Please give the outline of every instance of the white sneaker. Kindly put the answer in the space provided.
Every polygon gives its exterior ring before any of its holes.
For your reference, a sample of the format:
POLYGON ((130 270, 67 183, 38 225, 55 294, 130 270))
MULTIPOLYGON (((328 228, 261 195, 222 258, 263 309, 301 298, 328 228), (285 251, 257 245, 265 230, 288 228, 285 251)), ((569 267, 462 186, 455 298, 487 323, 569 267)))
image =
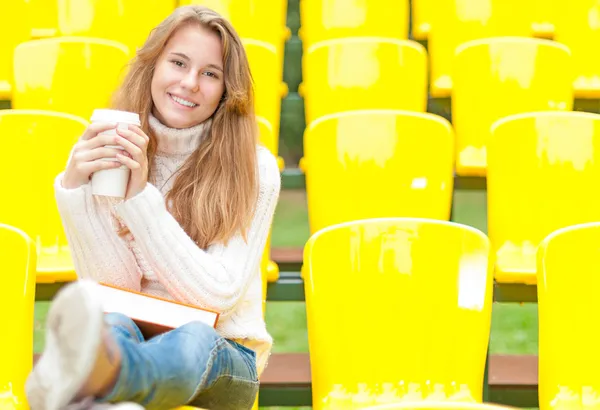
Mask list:
POLYGON ((43 353, 26 382, 26 393, 31 410, 62 410, 72 401, 91 373, 102 338, 103 320, 103 312, 101 304, 95 297, 96 283, 88 280, 80 280, 64 287, 56 296, 48 314, 46 328, 46 345, 43 353))

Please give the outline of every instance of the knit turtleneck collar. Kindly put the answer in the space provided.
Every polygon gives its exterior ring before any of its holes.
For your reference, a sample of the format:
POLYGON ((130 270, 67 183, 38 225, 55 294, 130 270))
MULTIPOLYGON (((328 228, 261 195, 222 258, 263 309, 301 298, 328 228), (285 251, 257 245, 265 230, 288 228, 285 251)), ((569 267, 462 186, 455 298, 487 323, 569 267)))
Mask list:
POLYGON ((206 135, 212 121, 212 119, 208 119, 202 123, 192 127, 183 129, 170 128, 160 122, 160 121, 150 113, 149 118, 149 125, 157 140, 158 145, 157 150, 157 154, 176 155, 189 155, 195 150, 206 135))

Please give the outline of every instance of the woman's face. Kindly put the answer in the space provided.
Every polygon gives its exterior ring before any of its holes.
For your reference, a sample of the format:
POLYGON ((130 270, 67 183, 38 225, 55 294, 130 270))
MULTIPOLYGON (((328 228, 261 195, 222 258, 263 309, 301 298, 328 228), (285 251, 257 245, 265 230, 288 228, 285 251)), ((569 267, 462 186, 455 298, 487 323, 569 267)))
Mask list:
POLYGON ((211 116, 218 106, 224 92, 223 54, 221 40, 218 34, 209 29, 197 25, 189 24, 178 29, 167 43, 157 62, 151 84, 151 93, 154 105, 153 115, 165 125, 172 128, 187 128, 200 124, 211 116))

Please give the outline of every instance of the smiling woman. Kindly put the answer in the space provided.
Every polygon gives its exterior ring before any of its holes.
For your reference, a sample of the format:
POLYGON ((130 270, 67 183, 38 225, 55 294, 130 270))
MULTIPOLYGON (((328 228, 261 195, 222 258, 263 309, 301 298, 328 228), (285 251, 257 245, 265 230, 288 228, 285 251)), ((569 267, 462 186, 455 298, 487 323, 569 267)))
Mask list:
POLYGON ((260 378, 271 352, 272 339, 264 324, 260 264, 280 190, 281 181, 276 159, 266 148, 259 146, 251 75, 244 47, 230 23, 214 12, 201 6, 181 7, 153 30, 143 47, 137 51, 123 83, 115 95, 114 108, 140 114, 141 127, 117 128, 117 136, 98 135, 117 124, 91 124, 75 146, 66 170, 55 179, 55 194, 77 273, 82 280, 68 286, 56 296, 48 315, 46 348, 27 381, 27 394, 32 410, 59 410, 71 404, 88 409, 98 402, 107 403, 136 402, 149 410, 177 407, 186 404, 203 408, 242 410, 253 407, 260 378), (143 293, 198 306, 221 314, 216 329, 194 321, 147 341, 131 318, 114 313, 104 316, 96 292, 97 281, 143 293), (123 164, 132 170, 125 201, 93 196, 88 181, 94 171, 123 164), (108 144, 121 146, 125 153, 105 151, 108 144), (119 162, 104 161, 108 154, 117 158, 119 162))
POLYGON ((154 102, 153 115, 167 126, 174 128, 186 128, 203 122, 213 114, 221 100, 224 90, 222 59, 223 54, 221 41, 217 33, 212 30, 190 24, 181 28, 171 37, 157 63, 151 86, 152 98, 154 102), (194 50, 204 50, 201 54, 194 50))

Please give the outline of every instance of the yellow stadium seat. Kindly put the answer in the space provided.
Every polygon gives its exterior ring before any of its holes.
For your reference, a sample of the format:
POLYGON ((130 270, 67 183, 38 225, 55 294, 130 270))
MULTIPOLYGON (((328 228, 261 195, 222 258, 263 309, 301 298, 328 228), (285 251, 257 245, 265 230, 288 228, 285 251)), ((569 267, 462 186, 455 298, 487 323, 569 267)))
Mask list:
POLYGON ((326 228, 311 236, 304 249, 305 288, 312 383, 312 401, 314 410, 357 409, 395 401, 442 400, 481 402, 484 372, 490 328, 493 285, 489 241, 483 233, 473 228, 449 222, 407 218, 391 218, 355 221, 326 228), (386 343, 392 343, 394 348, 386 348, 386 343), (378 337, 384 332, 385 338, 378 337))
POLYGON ((437 3, 433 0, 412 0, 412 35, 415 40, 423 40, 427 38, 431 29, 432 15, 437 11, 437 3))
POLYGON ((151 30, 156 26, 174 10, 177 0, 58 0, 58 20, 59 36, 81 36, 101 38, 119 42, 127 46, 132 58, 137 48, 143 45, 151 30))
MULTIPOLYGON (((271 241, 271 232, 267 239, 261 263, 261 266, 263 278, 263 294, 266 299, 266 287, 267 281, 274 282, 278 280, 279 276, 279 269, 277 264, 270 259, 271 241)), ((275 134, 270 123, 263 118, 258 117, 257 120, 259 128, 260 143, 270 150, 273 155, 277 156, 278 148, 278 142, 274 135, 275 134)), ((280 164, 283 163, 281 159, 280 164)))
POLYGON ((400 0, 391 2, 386 0, 356 0, 352 1, 342 0, 301 0, 301 20, 302 24, 299 31, 299 36, 302 41, 305 50, 312 45, 325 40, 337 39, 351 37, 385 37, 403 40, 408 38, 409 5, 407 0, 400 0))
POLYGON ((179 0, 180 5, 187 5, 196 4, 208 7, 220 14, 232 23, 235 29, 242 38, 247 38, 262 41, 275 46, 281 62, 283 62, 283 54, 285 42, 289 39, 291 32, 286 26, 287 14, 287 0, 179 0))
POLYGON ((282 69, 279 63, 279 57, 274 46, 268 43, 251 39, 244 39, 243 42, 249 63, 254 83, 255 105, 255 111, 256 115, 265 119, 272 125, 273 134, 275 139, 279 138, 281 103, 282 98, 287 95, 288 90, 286 85, 283 81, 282 73, 282 69))
POLYGON ((378 405, 362 409, 365 410, 516 410, 517 408, 488 403, 459 402, 447 401, 423 400, 425 401, 415 401, 378 405))
POLYGON ((413 41, 378 38, 348 38, 350 39, 329 40, 316 44, 309 48, 303 59, 303 82, 299 91, 305 100, 306 124, 327 114, 352 110, 375 109, 392 109, 425 112, 427 104, 427 57, 425 49, 419 44, 413 41))
POLYGON ((0 290, 0 321, 2 325, 4 337, 0 338, 0 408, 8 410, 29 410, 25 392, 25 385, 26 379, 33 366, 33 348, 36 253, 34 244, 24 232, 11 226, 0 223, 0 275, 2 283, 0 290))
POLYGON ((499 282, 525 283, 536 284, 535 254, 539 243, 553 231, 567 226, 600 220, 600 196, 596 187, 600 178, 600 115, 588 113, 570 112, 543 112, 514 115, 500 120, 494 124, 489 145, 487 185, 488 205, 488 233, 496 255, 495 279, 499 282))
POLYGON ((598 406, 600 395, 600 376, 597 370, 600 365, 600 356, 598 352, 598 330, 595 324, 600 313, 598 294, 600 290, 600 247, 600 222, 567 227, 554 232, 544 239, 539 248, 537 259, 539 330, 539 410, 564 409, 590 409, 598 406))
POLYGON ((532 34, 530 16, 522 11, 523 5, 523 0, 448 0, 436 2, 435 11, 429 34, 428 49, 431 61, 430 76, 431 97, 449 97, 452 89, 453 74, 457 72, 453 67, 453 57, 458 46, 468 41, 485 38, 500 36, 528 36, 532 34))
POLYGON ((13 87, 13 55, 15 47, 22 42, 30 40, 31 31, 29 21, 22 16, 27 16, 27 6, 24 0, 12 0, 2 2, 2 11, 0 19, 0 100, 10 100, 13 87))
POLYGON ((56 205, 53 186, 55 177, 64 170, 70 152, 74 144, 83 133, 87 125, 85 120, 68 114, 40 111, 0 110, 0 140, 3 148, 0 152, 0 189, 5 197, 14 199, 0 201, 0 221, 17 227, 27 233, 36 244, 38 253, 37 282, 62 282, 76 279, 73 264, 59 214, 56 205))
POLYGON ((528 38, 493 38, 468 42, 458 47, 455 62, 454 87, 452 93, 452 113, 457 142, 456 172, 460 175, 484 176, 486 172, 486 147, 492 123, 505 116, 524 112, 550 110, 571 110, 573 105, 571 58, 568 49, 563 45, 547 40, 528 38))
POLYGON ((28 6, 28 10, 27 12, 30 17, 31 33, 31 38, 43 38, 56 36, 58 33, 58 0, 25 0, 28 6))
MULTIPOLYGON (((533 1, 522 2, 522 7, 532 7, 532 31, 534 36, 546 38, 552 38, 554 34, 556 18, 559 16, 558 11, 559 4, 568 4, 572 6, 573 2, 567 2, 564 0, 533 0, 533 1)), ((575 0, 576 2, 580 0, 575 0)))
POLYGON ((310 229, 312 233, 331 225, 354 220, 381 217, 419 217, 443 220, 448 220, 450 215, 453 184, 453 152, 454 142, 452 128, 446 120, 433 114, 399 111, 373 110, 338 113, 323 117, 311 123, 304 135, 304 157, 301 164, 305 172, 310 229))
POLYGON ((12 107, 16 109, 34 109, 49 110, 68 113, 88 119, 95 108, 106 108, 110 106, 112 94, 118 86, 125 72, 128 61, 128 49, 123 45, 109 40, 74 37, 63 37, 29 41, 21 44, 15 50, 15 87, 13 94, 12 107))
POLYGON ((600 2, 596 0, 574 0, 561 4, 556 20, 555 29, 555 40, 568 46, 572 53, 573 62, 576 79, 574 85, 576 98, 600 98, 600 55, 595 51, 600 41, 600 2))

